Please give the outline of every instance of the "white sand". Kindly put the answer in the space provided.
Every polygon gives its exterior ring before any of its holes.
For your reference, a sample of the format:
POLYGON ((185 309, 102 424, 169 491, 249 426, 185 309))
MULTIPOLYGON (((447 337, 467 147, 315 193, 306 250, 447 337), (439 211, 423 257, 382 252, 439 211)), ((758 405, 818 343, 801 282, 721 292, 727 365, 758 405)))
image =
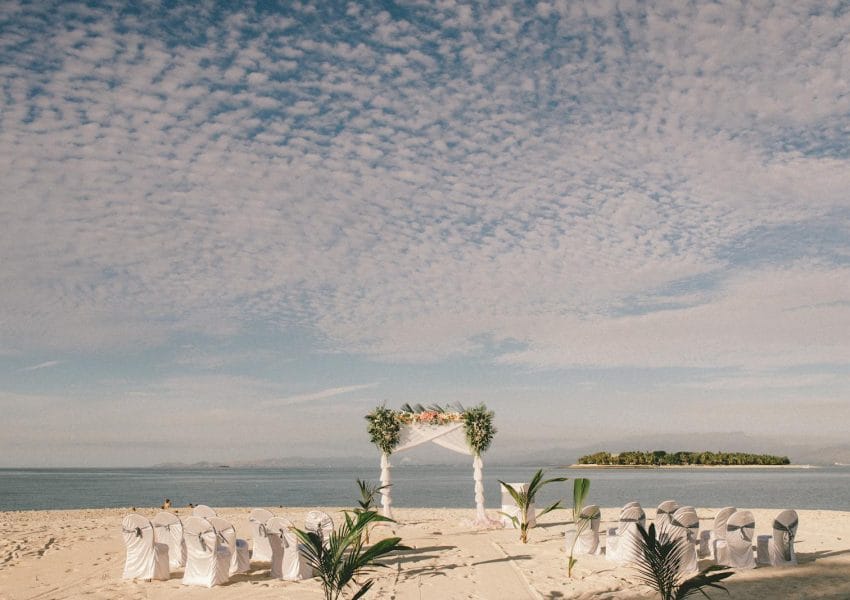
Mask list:
MULTIPOLYGON (((516 530, 473 531, 466 523, 473 515, 473 509, 398 509, 395 514, 399 523, 391 528, 414 550, 389 560, 390 568, 375 571, 376 583, 368 598, 397 600, 588 598, 636 599, 653 597, 650 590, 637 584, 633 570, 606 561, 602 556, 581 556, 572 579, 567 579, 563 535, 569 512, 563 511, 547 514, 539 527, 531 531, 528 545, 519 544, 516 530)), ((124 554, 120 523, 126 509, 11 512, 0 513, 0 600, 93 598, 208 599, 216 600, 254 598, 322 599, 319 581, 286 582, 268 578, 268 567, 255 566, 249 574, 234 577, 228 585, 211 589, 181 586, 182 572, 173 572, 171 581, 122 581, 124 554)), ((726 582, 731 595, 711 591, 712 598, 756 599, 850 599, 850 512, 802 510, 796 548, 800 566, 782 569, 767 567, 737 573, 726 582)), ((248 538, 248 509, 219 509, 219 514, 235 523, 240 537, 248 538)), ((778 510, 754 509, 758 534, 768 532, 778 510)), ((301 525, 307 509, 275 508, 271 511, 290 518, 301 525)), ((702 529, 709 529, 716 509, 699 509, 702 529)), ((603 531, 613 523, 620 509, 603 509, 603 531)), ((141 508, 138 512, 152 517, 158 510, 141 508)), ((188 509, 178 509, 181 515, 188 515, 188 509)))

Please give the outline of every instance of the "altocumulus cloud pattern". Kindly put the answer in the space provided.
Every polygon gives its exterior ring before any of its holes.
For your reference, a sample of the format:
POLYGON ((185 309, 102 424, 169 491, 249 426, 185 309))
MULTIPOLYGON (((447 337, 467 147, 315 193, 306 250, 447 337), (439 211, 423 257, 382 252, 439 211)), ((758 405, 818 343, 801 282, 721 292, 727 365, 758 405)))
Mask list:
POLYGON ((420 362, 483 354, 500 364, 539 367, 720 367, 763 368, 846 363, 850 352, 850 118, 850 6, 845 2, 706 3, 652 2, 455 3, 429 2, 137 3, 3 2, 0 12, 0 176, 3 180, 0 247, 0 352, 10 355, 163 346, 184 333, 229 337, 259 322, 308 332, 316 348, 394 362, 420 362))

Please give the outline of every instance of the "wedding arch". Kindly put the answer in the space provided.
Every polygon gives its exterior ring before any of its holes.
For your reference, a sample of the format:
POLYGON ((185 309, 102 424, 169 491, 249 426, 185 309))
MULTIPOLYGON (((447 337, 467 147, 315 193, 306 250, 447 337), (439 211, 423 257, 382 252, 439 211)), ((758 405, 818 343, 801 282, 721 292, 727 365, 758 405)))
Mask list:
POLYGON ((381 452, 381 502, 383 515, 392 518, 391 474, 390 456, 395 452, 400 452, 430 442, 459 453, 473 456, 473 474, 476 508, 476 522, 489 523, 484 507, 483 462, 480 455, 489 448, 495 435, 494 413, 481 404, 467 410, 459 406, 454 409, 437 406, 405 405, 398 411, 379 406, 366 416, 371 440, 381 452))

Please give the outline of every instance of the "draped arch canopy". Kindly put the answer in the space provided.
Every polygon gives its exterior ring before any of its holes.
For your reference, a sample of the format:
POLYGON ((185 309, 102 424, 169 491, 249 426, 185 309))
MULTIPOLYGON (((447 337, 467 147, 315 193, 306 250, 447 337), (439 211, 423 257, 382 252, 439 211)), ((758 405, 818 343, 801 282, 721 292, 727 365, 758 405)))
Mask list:
POLYGON ((402 452, 427 443, 433 443, 455 452, 473 457, 473 475, 476 509, 476 523, 490 524, 484 508, 483 463, 480 455, 489 447, 496 432, 493 422, 494 413, 480 405, 470 409, 448 411, 438 407, 427 409, 420 406, 413 408, 406 406, 399 412, 380 406, 366 417, 370 424, 368 429, 373 441, 381 451, 381 502, 383 515, 392 518, 392 499, 391 454, 402 452))

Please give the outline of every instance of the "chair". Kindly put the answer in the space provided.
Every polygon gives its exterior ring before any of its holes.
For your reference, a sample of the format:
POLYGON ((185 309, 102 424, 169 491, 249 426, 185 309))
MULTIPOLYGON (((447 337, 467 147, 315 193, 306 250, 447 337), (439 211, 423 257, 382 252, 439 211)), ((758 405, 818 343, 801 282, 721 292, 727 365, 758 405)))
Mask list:
POLYGON ((579 517, 579 522, 574 524, 568 525, 565 536, 567 555, 573 550, 578 554, 596 554, 599 550, 599 529, 601 518, 601 513, 598 505, 589 505, 582 510, 579 517), (581 523, 582 527, 580 533, 578 530, 581 523), (572 545, 575 539, 575 546, 572 545))
MULTIPOLYGON (((517 526, 510 517, 515 517, 521 521, 520 511, 514 499, 505 486, 501 486, 501 520, 503 526, 508 527, 517 528, 517 526)), ((526 514, 529 528, 536 527, 536 509, 534 503, 530 503, 527 509, 526 514)), ((515 490, 519 492, 527 492, 529 485, 528 483, 510 483, 509 485, 515 490)))
POLYGON ((210 517, 206 520, 214 527, 222 542, 226 544, 230 551, 231 555, 231 563, 229 573, 231 575, 248 572, 250 568, 250 558, 248 545, 245 539, 237 539, 235 527, 228 521, 219 517, 210 517))
POLYGON ((770 564, 774 566, 792 566, 797 564, 796 555, 794 549, 794 544, 796 533, 798 526, 798 516, 795 510, 784 510, 775 519, 773 525, 773 533, 772 538, 769 543, 769 556, 770 564))
POLYGON ((637 526, 645 527, 645 513, 641 507, 630 503, 620 512, 619 525, 614 535, 609 532, 606 550, 606 558, 624 564, 637 562, 640 557, 640 534, 637 526))
POLYGON ((753 514, 749 511, 736 511, 727 520, 725 540, 716 540, 716 562, 736 569, 753 569, 756 565, 753 549, 753 536, 755 528, 755 520, 753 514))
POLYGON ((664 531, 672 539, 678 540, 682 549, 679 573, 685 573, 698 571, 698 566, 696 549, 697 539, 699 532, 699 519, 694 507, 681 507, 672 515, 671 520, 664 531))
POLYGON ((265 509, 255 509, 251 511, 249 518, 249 523, 251 530, 251 537, 253 541, 253 549, 251 555, 251 560, 261 562, 270 562, 272 557, 271 547, 266 532, 265 523, 274 516, 271 512, 265 509))
POLYGON ((124 579, 168 580, 170 576, 168 549, 168 545, 156 542, 153 524, 146 518, 138 514, 131 514, 124 517, 122 521, 122 533, 126 551, 126 559, 123 574, 124 579))
POLYGON ((292 524, 288 519, 280 517, 272 517, 265 524, 266 533, 272 552, 270 576, 274 578, 289 580, 299 580, 313 577, 313 570, 302 550, 304 544, 299 544, 296 536, 292 531, 292 524))
POLYGON ((323 511, 313 510, 308 512, 305 518, 305 530, 319 535, 322 540, 325 547, 327 547, 330 536, 334 530, 334 525, 330 516, 323 511))
POLYGON ((158 513, 152 520, 154 531, 155 540, 160 543, 165 543, 169 549, 169 564, 171 569, 178 569, 186 565, 186 546, 183 537, 183 526, 181 521, 178 516, 173 513, 163 511, 158 513))
POLYGON ((220 539, 214 527, 205 518, 193 516, 184 521, 184 535, 187 551, 187 559, 182 584, 187 585, 193 585, 209 587, 223 584, 228 582, 231 562, 231 552, 227 545, 220 544, 220 539))
POLYGON ((660 535, 669 525, 672 519, 672 515, 681 507, 675 500, 667 500, 658 505, 654 521, 658 535, 660 535))
POLYGON ((719 540, 726 540, 726 527, 729 517, 737 511, 737 508, 731 506, 722 508, 715 517, 711 533, 710 542, 714 559, 717 561, 716 542, 719 540))
POLYGON ((213 517, 217 516, 215 510, 206 505, 198 505, 193 508, 192 516, 196 516, 204 518, 213 517))

